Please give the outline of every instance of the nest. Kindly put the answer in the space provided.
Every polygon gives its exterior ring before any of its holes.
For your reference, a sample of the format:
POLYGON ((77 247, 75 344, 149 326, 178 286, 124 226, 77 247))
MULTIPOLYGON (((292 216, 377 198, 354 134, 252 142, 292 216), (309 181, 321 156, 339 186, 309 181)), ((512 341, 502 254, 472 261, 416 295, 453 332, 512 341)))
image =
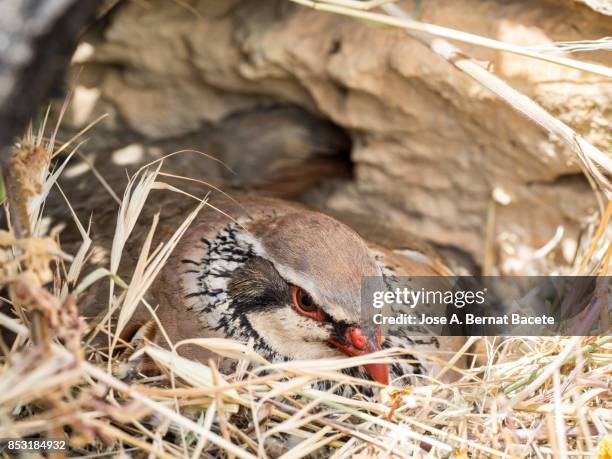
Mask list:
MULTIPOLYGON (((162 161, 142 169, 131 178, 119 209, 109 265, 82 275, 92 241, 88 232, 72 213, 83 240, 76 254, 63 253, 56 233, 46 233, 41 224, 44 200, 73 153, 61 160, 52 174, 49 160, 75 142, 75 138, 55 150, 55 134, 47 142, 39 135, 28 134, 15 149, 18 165, 21 157, 40 159, 41 171, 25 176, 20 168, 19 180, 27 185, 23 203, 26 214, 11 214, 12 228, 0 231, 1 285, 5 287, 7 308, 0 314, 2 332, 0 370, 0 438, 66 438, 72 455, 88 457, 217 457, 356 457, 560 457, 589 455, 598 448, 602 457, 610 457, 610 377, 612 366, 612 337, 520 337, 501 339, 472 338, 454 355, 429 355, 448 363, 438 375, 418 377, 412 386, 386 387, 345 376, 340 369, 375 362, 389 362, 410 358, 403 349, 390 349, 366 357, 271 364, 245 344, 223 339, 194 339, 189 342, 238 361, 231 374, 221 374, 212 360, 206 363, 191 361, 151 343, 152 329, 161 325, 143 297, 185 230, 207 201, 202 199, 161 248, 150 247, 158 221, 154 220, 131 279, 118 278, 122 250, 152 188, 181 192, 160 180, 162 161), (110 277, 109 314, 89 327, 79 315, 79 304, 86 299, 93 285, 110 277), (137 306, 144 302, 150 309, 152 320, 125 338, 129 320, 137 306), (349 398, 334 394, 340 384, 372 384, 375 395, 349 398), (466 370, 452 365, 479 344, 484 354, 466 370), (462 376, 451 384, 441 381, 442 373, 452 369, 462 376), (328 392, 313 388, 313 383, 323 380, 333 382, 328 392), (144 357, 155 364, 155 371, 141 371, 144 357), (95 344, 94 335, 107 335, 105 345, 95 344), (114 311, 117 321, 107 320, 114 311), (17 226, 27 233, 15 234, 17 226)), ((605 232, 612 212, 612 205, 590 230, 590 241, 577 263, 581 269, 601 269, 609 264, 610 246, 605 232)))

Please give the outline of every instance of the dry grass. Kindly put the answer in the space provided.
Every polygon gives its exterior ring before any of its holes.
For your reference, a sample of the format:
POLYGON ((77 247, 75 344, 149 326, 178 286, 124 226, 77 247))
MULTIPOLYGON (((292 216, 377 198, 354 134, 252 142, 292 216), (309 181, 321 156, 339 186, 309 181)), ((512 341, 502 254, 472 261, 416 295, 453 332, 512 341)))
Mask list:
MULTIPOLYGON (((45 141, 42 127, 37 136, 30 132, 18 146, 24 157, 40 159, 41 173, 24 175, 20 208, 12 216, 13 228, 0 232, 0 284, 14 313, 0 312, 0 329, 16 335, 0 341, 0 438, 33 436, 70 438, 70 457, 259 457, 297 458, 311 455, 336 458, 361 457, 502 457, 506 458, 591 457, 599 451, 601 457, 612 457, 610 386, 612 370, 612 336, 591 337, 516 338, 483 340, 484 356, 460 372, 462 377, 450 385, 432 377, 421 377, 413 386, 379 387, 375 396, 350 399, 311 388, 316 380, 356 383, 338 370, 372 361, 390 361, 407 357, 404 349, 393 349, 366 357, 274 364, 267 362, 247 345, 223 339, 195 339, 170 345, 171 350, 191 343, 239 361, 232 374, 220 374, 214 361, 205 363, 186 360, 174 352, 157 347, 148 340, 153 323, 165 334, 144 295, 179 239, 207 200, 195 202, 193 211, 162 246, 152 247, 158 218, 154 220, 135 269, 128 280, 118 277, 123 249, 152 188, 181 193, 163 180, 162 161, 134 174, 121 201, 109 264, 83 276, 84 264, 94 244, 87 225, 79 222, 67 201, 66 213, 72 215, 83 241, 75 254, 64 253, 55 234, 46 232, 42 223, 45 198, 79 145, 75 137, 56 149, 55 134, 45 141), (78 314, 78 306, 90 293, 92 285, 109 277, 108 314, 88 327, 78 314), (127 342, 120 337, 136 307, 143 303, 151 313, 151 323, 144 326, 127 342), (52 171, 50 160, 69 147, 75 150, 52 171), (158 372, 139 373, 144 356, 155 362, 158 372), (93 335, 106 335, 106 344, 94 344, 93 335)), ((559 271, 608 275, 612 253, 612 203, 606 201, 599 219, 591 224, 581 242, 576 263, 559 271)), ((388 1, 357 2, 340 0, 325 3, 295 0, 309 6, 411 29, 457 39, 455 31, 428 28, 419 23, 356 10, 354 6, 380 6, 388 1)), ((584 66, 578 62, 527 50, 532 56, 565 65, 584 66)), ((467 344, 454 355, 428 355, 453 362, 470 350, 467 344)), ((462 34, 464 41, 483 43, 479 38, 462 34)), ((581 158, 588 167, 600 156, 581 158)), ((594 171, 607 173, 604 159, 594 171)), ((480 338, 470 338, 469 345, 479 344, 480 338)), ((609 184, 604 175, 596 183, 609 184)), ((587 67, 598 72, 610 70, 587 67)))
MULTIPOLYGON (((208 364, 190 361, 148 342, 148 325, 126 344, 119 335, 188 224, 206 202, 202 200, 161 247, 150 247, 157 220, 152 225, 131 280, 117 277, 123 247, 153 187, 178 191, 160 181, 162 162, 133 176, 125 193, 118 215, 109 265, 81 278, 84 260, 93 243, 86 228, 77 220, 83 243, 75 255, 63 253, 54 236, 35 231, 34 236, 17 239, 8 231, 1 231, 2 279, 16 316, 0 313, 0 327, 16 334, 16 338, 0 343, 4 355, 0 372, 0 438, 33 436, 70 437, 71 457, 137 456, 170 457, 224 456, 245 458, 260 456, 294 458, 312 455, 340 457, 573 457, 591 454, 610 430, 611 414, 609 387, 612 367, 612 337, 515 338, 487 341, 484 362, 461 371, 463 376, 451 385, 432 378, 422 378, 413 386, 381 388, 373 398, 362 396, 352 399, 313 389, 310 383, 321 379, 354 384, 338 370, 368 361, 401 359, 406 352, 398 348, 363 358, 270 364, 244 344, 220 339, 196 339, 173 345, 195 344, 240 361, 233 374, 220 374, 211 360, 208 364), (93 284, 105 277, 112 278, 108 315, 93 327, 93 333, 107 333, 107 346, 93 346, 77 307, 93 284), (137 372, 145 353, 160 369, 156 376, 137 372), (115 310, 119 311, 117 324, 107 320, 115 310), (39 323, 32 320, 34 310, 39 323)), ((604 273, 609 265, 610 244, 609 223, 612 206, 608 208, 598 227, 593 227, 579 270, 604 273)), ((39 228, 44 199, 62 167, 50 174, 48 168, 54 142, 46 144, 40 135, 27 137, 20 145, 21 150, 45 148, 46 167, 29 209, 30 226, 39 228)))

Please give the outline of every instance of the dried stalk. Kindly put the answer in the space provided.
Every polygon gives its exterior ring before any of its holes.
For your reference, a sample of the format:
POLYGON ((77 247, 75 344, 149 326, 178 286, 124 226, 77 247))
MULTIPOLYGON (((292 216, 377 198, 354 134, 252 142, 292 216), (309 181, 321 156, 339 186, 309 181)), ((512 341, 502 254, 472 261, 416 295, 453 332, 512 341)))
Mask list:
MULTIPOLYGON (((410 36, 429 47, 434 52, 470 76, 499 97, 515 109, 546 130, 564 141, 583 163, 586 169, 600 186, 608 199, 612 198, 612 186, 606 176, 599 171, 598 164, 608 176, 612 175, 612 158, 598 149, 587 141, 570 127, 553 116, 533 100, 513 88, 507 83, 484 68, 461 50, 444 40, 422 33, 408 32, 410 36)), ((381 7, 389 14, 411 21, 405 12, 395 5, 385 5, 381 7)), ((612 69, 608 69, 611 77, 612 69)))
POLYGON ((531 99, 513 88, 504 81, 484 68, 465 53, 447 41, 437 37, 443 37, 501 50, 600 74, 612 78, 612 69, 569 59, 562 59, 530 51, 523 48, 437 26, 422 23, 413 20, 401 9, 392 3, 380 6, 388 15, 353 9, 338 5, 336 0, 330 0, 326 3, 315 2, 307 0, 289 0, 315 9, 327 11, 402 28, 412 37, 427 46, 434 52, 490 90, 515 109, 552 134, 560 138, 574 151, 585 167, 599 185, 609 200, 612 196, 612 186, 605 174, 612 175, 612 158, 595 147, 564 123, 553 116, 531 99), (603 169, 603 174, 599 169, 603 169))
POLYGON ((391 26, 404 28, 411 32, 422 33, 427 35, 440 37, 528 57, 588 72, 612 79, 612 70, 608 67, 567 58, 537 52, 532 48, 528 48, 464 32, 449 28, 416 21, 402 13, 398 15, 392 10, 402 10, 388 1, 371 2, 357 2, 351 3, 340 0, 289 0, 291 1, 318 10, 336 13, 361 19, 391 26), (379 6, 392 16, 364 10, 379 6), (356 3, 370 4, 365 7, 356 7, 356 3))

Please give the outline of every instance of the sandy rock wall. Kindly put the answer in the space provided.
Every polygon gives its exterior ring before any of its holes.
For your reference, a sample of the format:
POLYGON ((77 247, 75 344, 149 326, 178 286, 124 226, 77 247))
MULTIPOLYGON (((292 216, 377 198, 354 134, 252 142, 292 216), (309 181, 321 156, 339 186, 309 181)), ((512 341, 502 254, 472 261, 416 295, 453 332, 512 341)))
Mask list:
MULTIPOLYGON (((85 104, 73 117, 74 124, 82 124, 98 113, 109 112, 108 139, 120 131, 153 141, 169 141, 187 136, 233 112, 273 101, 293 103, 342 127, 351 136, 355 179, 309 193, 304 199, 339 214, 349 213, 384 222, 389 227, 415 233, 436 244, 458 248, 480 262, 484 253, 486 223, 494 211, 495 237, 499 244, 510 237, 526 247, 538 248, 552 238, 559 226, 563 226, 563 238, 575 239, 582 225, 595 208, 594 198, 571 153, 559 142, 516 113, 483 88, 398 30, 379 28, 350 19, 297 6, 283 0, 260 0, 179 2, 150 0, 146 2, 122 1, 107 17, 108 26, 90 41, 94 47, 76 58, 75 68, 83 67, 80 92, 85 104)), ((421 20, 523 45, 603 37, 611 33, 610 18, 581 4, 538 1, 425 0, 416 13, 421 20)), ((534 99, 602 149, 609 148, 612 107, 612 82, 597 76, 546 63, 461 44, 472 56, 489 63, 497 74, 534 99)), ((612 66, 610 54, 588 53, 576 57, 612 66)), ((415 4, 407 1, 399 4, 412 12, 415 4)))

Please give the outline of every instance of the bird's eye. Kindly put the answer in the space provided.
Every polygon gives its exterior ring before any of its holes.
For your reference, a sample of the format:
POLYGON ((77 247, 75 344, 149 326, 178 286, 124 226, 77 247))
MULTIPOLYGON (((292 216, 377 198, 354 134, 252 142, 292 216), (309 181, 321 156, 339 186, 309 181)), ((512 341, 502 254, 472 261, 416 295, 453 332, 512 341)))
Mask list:
POLYGON ((314 312, 317 308, 316 304, 310 295, 303 290, 298 288, 296 292, 296 296, 297 304, 303 311, 308 312, 314 312))
POLYGON ((308 293, 302 289, 296 286, 292 286, 291 289, 292 299, 294 308, 302 315, 307 316, 319 321, 323 320, 323 313, 319 307, 308 293))

